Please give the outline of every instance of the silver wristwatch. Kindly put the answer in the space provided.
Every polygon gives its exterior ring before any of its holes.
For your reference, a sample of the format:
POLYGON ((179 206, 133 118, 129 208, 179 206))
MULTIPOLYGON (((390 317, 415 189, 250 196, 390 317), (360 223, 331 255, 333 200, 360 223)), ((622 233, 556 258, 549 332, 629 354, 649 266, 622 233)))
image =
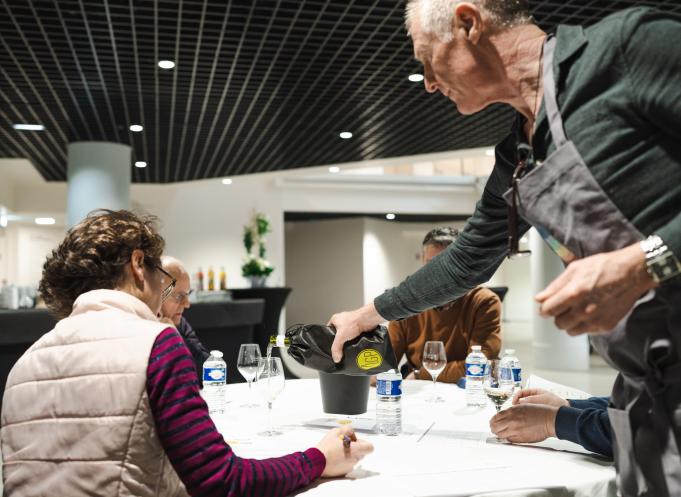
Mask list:
POLYGON ((652 235, 640 242, 640 246, 646 256, 646 264, 647 272, 656 283, 661 283, 680 274, 681 274, 681 264, 674 254, 660 237, 656 235, 652 235))

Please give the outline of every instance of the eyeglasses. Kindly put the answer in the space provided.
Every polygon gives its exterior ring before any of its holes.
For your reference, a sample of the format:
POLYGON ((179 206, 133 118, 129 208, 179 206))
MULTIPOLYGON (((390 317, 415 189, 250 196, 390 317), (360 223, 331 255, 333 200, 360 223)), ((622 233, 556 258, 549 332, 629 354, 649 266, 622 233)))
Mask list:
POLYGON ((165 302, 165 300, 169 297, 176 287, 177 281, 171 274, 166 271, 161 267, 157 265, 154 265, 154 268, 160 271, 160 272, 171 280, 170 284, 164 289, 161 295, 161 303, 165 302))
POLYGON ((178 304, 180 304, 186 300, 190 300, 189 299, 193 292, 193 289, 191 289, 187 292, 177 292, 176 294, 172 295, 173 300, 178 304))
POLYGON ((507 257, 510 259, 522 257, 530 255, 531 251, 527 250, 519 251, 518 220, 518 211, 517 207, 518 193, 518 180, 525 173, 527 169, 531 169, 533 165, 533 151, 531 147, 524 143, 520 143, 517 148, 518 154, 518 162, 514 170, 511 186, 512 188, 512 198, 511 205, 508 210, 508 228, 509 232, 507 257))

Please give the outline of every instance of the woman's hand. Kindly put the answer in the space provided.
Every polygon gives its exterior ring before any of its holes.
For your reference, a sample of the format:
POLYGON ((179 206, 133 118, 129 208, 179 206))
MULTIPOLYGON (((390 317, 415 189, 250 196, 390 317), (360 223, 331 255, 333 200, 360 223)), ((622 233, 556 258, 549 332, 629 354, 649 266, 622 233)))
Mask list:
POLYGON ((350 425, 330 430, 325 437, 320 441, 317 447, 324 455, 326 459, 326 465, 321 477, 339 477, 344 476, 351 471, 362 458, 373 451, 373 445, 365 440, 358 439, 350 425), (344 436, 349 437, 349 443, 344 443, 344 436))
POLYGON ((335 327, 336 333, 331 350, 334 362, 338 363, 342 360, 344 343, 360 335, 361 333, 372 330, 385 320, 378 314, 372 302, 356 310, 338 313, 333 315, 327 325, 335 327))

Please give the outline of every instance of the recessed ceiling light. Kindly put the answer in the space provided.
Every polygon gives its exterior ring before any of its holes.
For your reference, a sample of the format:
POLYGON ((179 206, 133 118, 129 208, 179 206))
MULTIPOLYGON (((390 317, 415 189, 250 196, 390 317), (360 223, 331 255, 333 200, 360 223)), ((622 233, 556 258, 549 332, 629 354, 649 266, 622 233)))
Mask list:
POLYGON ((158 66, 163 69, 173 69, 176 65, 174 61, 170 60, 162 60, 158 62, 158 66))
POLYGON ((233 182, 233 180, 229 178, 226 178, 222 179, 222 184, 225 185, 231 185, 233 182))
POLYGON ((386 219, 389 220, 394 220, 396 217, 397 216, 393 213, 390 213, 386 214, 386 219))
POLYGON ((40 218, 35 218, 35 223, 39 225, 54 225, 56 221, 55 220, 54 218, 48 217, 38 217, 40 218))
POLYGON ((328 170, 329 172, 335 174, 340 172, 340 168, 337 166, 332 166, 328 168, 328 170))
POLYGON ((135 167, 139 168, 143 168, 147 167, 147 163, 144 161, 137 161, 134 163, 135 167))
POLYGON ((424 80, 424 76, 421 74, 412 74, 408 76, 409 81, 414 82, 420 82, 424 80))
POLYGON ((139 132, 143 131, 143 126, 138 124, 132 124, 134 125, 130 125, 129 129, 133 132, 139 132))
POLYGON ((495 155, 495 150, 493 149, 488 149, 485 151, 485 155, 494 157, 493 156, 495 155))
POLYGON ((44 125, 38 124, 13 124, 13 128, 16 130, 29 131, 42 131, 45 129, 44 125))
POLYGON ((340 133, 340 138, 344 139, 348 139, 352 138, 353 134, 351 132, 345 131, 340 133))

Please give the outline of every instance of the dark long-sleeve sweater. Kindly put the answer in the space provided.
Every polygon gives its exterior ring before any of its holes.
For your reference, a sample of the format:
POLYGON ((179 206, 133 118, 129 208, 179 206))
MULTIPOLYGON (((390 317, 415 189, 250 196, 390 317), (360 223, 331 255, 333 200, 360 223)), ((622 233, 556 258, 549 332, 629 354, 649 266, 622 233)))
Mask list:
POLYGON ((202 368, 203 364, 210 355, 209 351, 204 346, 188 321, 182 316, 180 323, 176 328, 184 340, 187 347, 192 355, 199 379, 202 379, 202 368))
POLYGON ((612 434, 607 409, 609 402, 609 397, 593 397, 586 400, 568 400, 570 407, 561 407, 558 411, 555 422, 556 436, 560 439, 568 440, 578 444, 590 451, 612 458, 612 434))

